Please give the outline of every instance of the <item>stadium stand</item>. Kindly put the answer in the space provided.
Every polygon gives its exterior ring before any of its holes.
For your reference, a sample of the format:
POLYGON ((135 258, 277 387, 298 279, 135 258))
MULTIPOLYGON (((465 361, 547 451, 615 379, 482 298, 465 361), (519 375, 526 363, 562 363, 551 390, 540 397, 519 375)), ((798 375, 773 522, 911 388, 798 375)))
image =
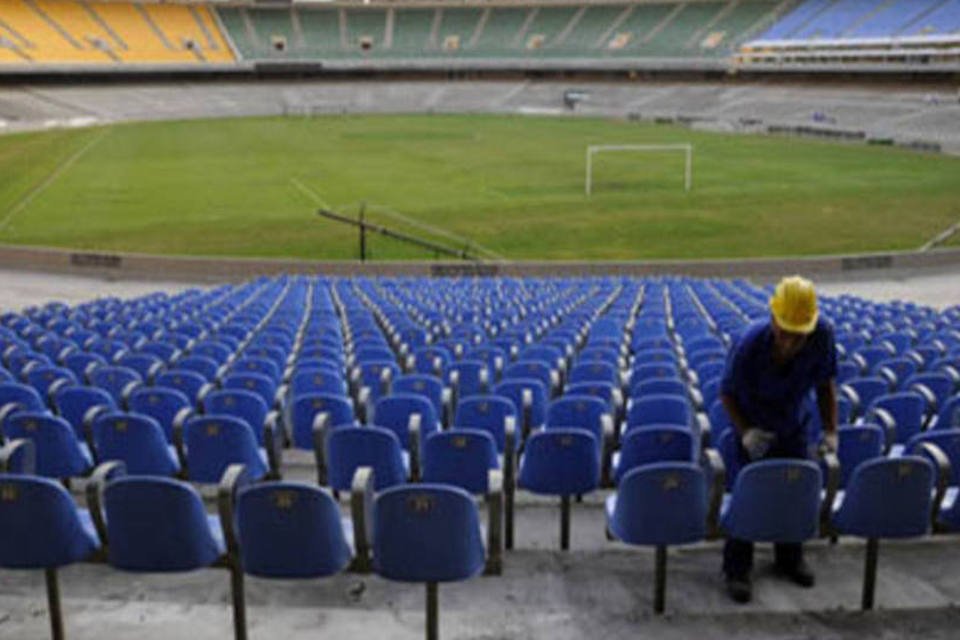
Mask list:
MULTIPOLYGON (((951 528, 955 500, 956 416, 960 395, 960 307, 939 311, 905 302, 877 303, 851 296, 821 297, 821 311, 835 325, 838 358, 862 376, 878 372, 879 390, 851 382, 844 392, 868 407, 850 415, 839 457, 813 462, 767 461, 738 470, 730 454, 731 432, 698 398, 721 376, 726 350, 751 321, 766 318, 769 290, 745 282, 681 278, 459 279, 283 277, 123 301, 111 297, 71 307, 57 302, 0 317, 0 426, 7 441, 0 453, 0 515, 28 523, 55 517, 59 524, 25 547, 19 528, 0 527, 0 567, 45 570, 54 589, 57 567, 81 560, 99 560, 129 571, 175 571, 214 566, 230 570, 236 638, 245 632, 242 572, 279 577, 298 575, 291 557, 261 540, 272 525, 269 517, 241 526, 238 539, 232 527, 232 503, 248 483, 274 488, 275 505, 302 518, 326 518, 329 501, 276 482, 288 468, 280 452, 285 444, 314 451, 320 485, 351 493, 354 520, 376 511, 375 530, 355 521, 344 538, 336 525, 313 523, 340 545, 331 558, 316 557, 303 567, 303 575, 331 575, 353 560, 353 570, 373 570, 390 579, 427 583, 427 629, 437 622, 436 582, 501 571, 501 548, 512 549, 516 489, 561 497, 561 548, 568 547, 571 498, 597 490, 617 490, 607 503, 609 532, 622 541, 657 547, 655 610, 663 611, 667 546, 728 534, 760 541, 784 541, 839 534, 878 538, 927 535, 937 513, 938 531, 951 528), (199 404, 167 386, 190 359, 211 363, 205 379, 214 388, 237 378, 259 382, 251 387, 192 391, 199 404), (484 355, 507 361, 469 394, 452 394, 443 384, 467 362, 484 367, 484 355), (56 480, 92 474, 87 496, 90 512, 76 510, 56 480), (472 495, 485 494, 490 512, 486 545, 479 537, 451 536, 449 527, 479 533, 472 495), (186 479, 203 484, 220 483, 219 516, 206 516, 199 497, 186 479), (171 344, 170 358, 147 357, 149 376, 118 365, 160 344, 171 344), (673 524, 648 522, 645 515, 682 489, 673 524), (910 360, 909 370, 938 375, 906 378, 899 394, 894 362, 910 360), (903 490, 896 510, 877 516, 878 497, 903 490), (625 421, 617 430, 615 397, 628 392, 625 421), (64 366, 71 358, 94 351, 79 375, 64 366), (395 539, 391 535, 428 544, 413 555, 395 539), (183 521, 165 519, 166 502, 179 506, 183 521), (453 504, 458 517, 447 521, 439 504, 453 504), (469 548, 429 543, 429 539, 469 542, 469 548), (166 542, 182 535, 191 545, 169 549, 166 542), (50 551, 59 539, 74 551, 58 555, 50 551), (885 469, 874 487, 869 464, 885 469), (37 496, 33 507, 18 501, 20 496, 37 496), (768 491, 773 481, 783 485, 776 497, 768 491)), ((51 623, 62 626, 57 599, 50 597, 51 623)), ((875 585, 865 583, 863 608, 872 607, 875 585)), ((875 549, 868 553, 868 571, 875 571, 875 549)))
POLYGON ((960 53, 960 2, 954 0, 806 0, 754 40, 743 44, 740 59, 745 62, 824 62, 828 61, 857 62, 882 60, 901 61, 955 61, 960 53))
POLYGON ((71 0, 1 0, 0 5, 0 61, 38 64, 83 65, 233 63, 235 58, 211 8, 204 5, 138 4, 119 2, 82 2, 71 0))

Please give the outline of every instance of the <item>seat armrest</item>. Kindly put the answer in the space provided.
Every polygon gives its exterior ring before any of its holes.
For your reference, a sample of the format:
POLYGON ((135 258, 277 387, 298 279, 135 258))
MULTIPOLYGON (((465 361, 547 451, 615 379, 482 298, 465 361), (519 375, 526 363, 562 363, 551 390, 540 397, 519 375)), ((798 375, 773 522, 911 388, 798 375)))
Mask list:
POLYGON ((829 451, 824 451, 821 456, 821 460, 826 468, 825 494, 821 504, 820 519, 820 529, 821 535, 833 535, 832 518, 833 505, 838 491, 840 483, 841 469, 839 460, 836 453, 829 451))
POLYGON ((327 466, 326 462, 327 458, 326 446, 327 432, 330 426, 330 414, 326 412, 322 412, 317 414, 314 418, 312 426, 312 436, 315 459, 317 470, 318 484, 322 486, 327 485, 328 481, 327 472, 327 466))
POLYGON ((710 538, 721 537, 719 522, 720 510, 724 494, 726 469, 722 458, 718 450, 714 448, 704 448, 701 456, 702 464, 707 473, 708 491, 707 534, 710 538))
POLYGON ((861 399, 855 389, 846 384, 840 384, 838 387, 839 392, 848 398, 853 406, 853 411, 856 412, 860 411, 861 407, 861 399))
POLYGON ((25 475, 34 475, 36 471, 36 448, 34 442, 28 439, 18 439, 7 442, 0 450, 0 473, 17 473, 25 475), (16 458, 20 461, 19 471, 13 469, 13 464, 16 458))
POLYGON ((384 397, 389 395, 391 387, 392 381, 392 374, 390 369, 385 368, 381 373, 379 377, 381 388, 381 392, 380 397, 384 397))
POLYGON ((512 417, 508 417, 505 427, 505 439, 503 457, 502 479, 504 492, 505 528, 505 549, 513 549, 513 532, 514 499, 516 484, 516 450, 517 436, 515 423, 512 417))
POLYGON ((521 443, 525 444, 530 434, 532 427, 532 415, 533 393, 528 389, 522 390, 522 413, 521 436, 521 443))
POLYGON ((213 383, 207 383, 202 385, 200 389, 197 394, 197 406, 198 410, 202 411, 204 399, 217 388, 213 383))
POLYGON ((239 546, 233 525, 234 519, 234 509, 237 491, 243 486, 251 482, 244 464, 232 464, 225 470, 218 487, 217 500, 218 512, 228 555, 235 558, 239 553, 239 546))
POLYGON ((449 404, 444 408, 448 412, 444 419, 444 428, 450 428, 453 426, 454 412, 459 401, 460 395, 460 376, 459 371, 451 371, 448 378, 449 387, 445 390, 449 390, 449 404))
POLYGON ((371 545, 373 541, 373 511, 375 496, 375 479, 373 467, 362 466, 355 471, 351 485, 351 517, 353 525, 355 553, 354 570, 361 572, 369 572, 371 568, 371 545))
POLYGON ((442 407, 441 426, 444 429, 449 428, 453 419, 454 393, 450 387, 444 387, 442 391, 441 400, 442 407))
POLYGON ((280 479, 282 476, 281 468, 282 464, 282 452, 283 434, 279 424, 279 413, 276 411, 270 411, 267 415, 264 421, 263 430, 264 446, 266 448, 271 475, 273 479, 280 479))
POLYGON ((503 473, 499 470, 493 469, 488 472, 488 480, 487 503, 488 507, 487 558, 485 573, 489 575, 501 575, 503 560, 503 518, 504 500, 503 473))
POLYGON ((949 458, 941 448, 932 442, 921 442, 912 447, 914 451, 924 454, 932 460, 936 469, 935 492, 933 500, 931 518, 933 530, 936 531, 940 529, 938 522, 943 500, 952 476, 952 466, 949 458))
POLYGON ((67 378, 59 378, 53 382, 48 389, 46 401, 48 406, 54 406, 55 394, 62 389, 72 384, 71 380, 67 378))
POLYGON ((7 419, 12 415, 18 411, 20 411, 24 408, 22 404, 15 402, 10 402, 0 407, 0 431, 1 431, 7 419))
POLYGON ((172 438, 176 453, 182 468, 186 468, 185 431, 186 423, 194 414, 194 410, 189 407, 184 407, 175 415, 172 425, 172 438))
POLYGON ((361 424, 367 424, 370 411, 370 403, 371 391, 369 387, 362 387, 357 394, 357 416, 361 424))
POLYGON ((128 408, 128 404, 131 394, 143 385, 141 382, 132 381, 125 386, 121 392, 122 407, 120 408, 126 409, 128 408))
POLYGON ((163 364, 159 362, 155 362, 148 370, 147 374, 147 378, 146 382, 151 385, 156 378, 163 369, 163 364))
POLYGON ((102 416, 110 412, 111 408, 106 405, 96 405, 87 409, 82 418, 82 426, 84 439, 90 450, 91 455, 96 455, 95 441, 93 427, 94 423, 102 416))
POLYGON ((408 427, 408 449, 410 456, 410 477, 411 481, 416 482, 420 480, 420 462, 422 427, 422 414, 415 413, 409 416, 408 427))
POLYGON ((273 405, 275 409, 280 410, 284 408, 289 389, 287 384, 280 384, 277 388, 273 400, 273 405))
POLYGON ((107 529, 102 507, 102 497, 103 491, 108 481, 126 474, 126 464, 121 461, 111 461, 98 465, 89 478, 85 490, 87 505, 102 546, 105 550, 109 543, 107 529))
POLYGON ((896 421, 891 413, 883 408, 874 408, 865 418, 864 422, 870 422, 871 418, 876 420, 883 429, 885 437, 884 450, 884 455, 888 454, 891 448, 897 441, 896 421))
POLYGON ((613 417, 609 414, 603 414, 601 417, 602 435, 601 452, 601 486, 612 486, 611 471, 611 465, 612 455, 615 443, 615 430, 613 417))

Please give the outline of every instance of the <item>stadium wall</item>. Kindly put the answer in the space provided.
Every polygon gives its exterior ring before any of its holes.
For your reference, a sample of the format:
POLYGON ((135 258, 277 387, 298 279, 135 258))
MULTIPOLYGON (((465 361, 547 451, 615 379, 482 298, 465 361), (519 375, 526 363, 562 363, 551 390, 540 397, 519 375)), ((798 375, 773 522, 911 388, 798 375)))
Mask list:
POLYGON ((337 276, 532 276, 592 276, 607 275, 640 276, 673 274, 706 277, 750 277, 763 281, 794 273, 814 274, 820 277, 841 276, 848 277, 857 273, 901 270, 951 268, 960 266, 960 248, 937 249, 919 251, 802 257, 687 261, 664 260, 660 261, 584 262, 572 261, 460 262, 419 261, 322 261, 244 258, 214 258, 123 253, 101 253, 37 247, 8 246, 0 246, 0 268, 6 269, 97 277, 109 279, 172 280, 191 282, 239 282, 256 276, 295 273, 337 276))

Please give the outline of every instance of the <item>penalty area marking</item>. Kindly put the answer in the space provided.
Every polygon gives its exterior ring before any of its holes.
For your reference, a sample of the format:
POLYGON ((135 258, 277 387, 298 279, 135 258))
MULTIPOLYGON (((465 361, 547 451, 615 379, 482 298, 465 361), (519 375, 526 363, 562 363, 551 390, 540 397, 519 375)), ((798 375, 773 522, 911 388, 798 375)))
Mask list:
POLYGON ((78 160, 95 145, 101 141, 113 129, 105 128, 95 137, 89 141, 76 152, 60 163, 54 169, 42 182, 16 202, 13 206, 0 221, 0 231, 6 230, 13 218, 22 211, 34 200, 53 184, 78 160))

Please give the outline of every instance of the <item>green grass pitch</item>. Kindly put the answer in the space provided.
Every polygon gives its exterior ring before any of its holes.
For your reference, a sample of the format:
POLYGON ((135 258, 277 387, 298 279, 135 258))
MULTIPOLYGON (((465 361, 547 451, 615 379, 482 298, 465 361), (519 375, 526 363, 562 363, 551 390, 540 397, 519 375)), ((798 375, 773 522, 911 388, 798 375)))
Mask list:
MULTIPOLYGON (((783 138, 705 133, 668 126, 586 118, 415 115, 237 119, 127 124, 0 137, 0 243, 175 254, 351 259, 358 255, 356 230, 314 216, 318 201, 352 216, 364 200, 370 220, 461 248, 467 240, 509 259, 630 259, 748 257, 914 249, 960 218, 960 160, 893 149, 783 138), (595 196, 584 197, 584 152, 590 144, 651 144, 694 143, 694 190, 684 194, 682 154, 624 154, 599 156, 595 170, 595 196), (455 235, 457 239, 417 230, 410 220, 455 235)), ((385 238, 369 240, 373 259, 433 258, 430 254, 385 238)))

